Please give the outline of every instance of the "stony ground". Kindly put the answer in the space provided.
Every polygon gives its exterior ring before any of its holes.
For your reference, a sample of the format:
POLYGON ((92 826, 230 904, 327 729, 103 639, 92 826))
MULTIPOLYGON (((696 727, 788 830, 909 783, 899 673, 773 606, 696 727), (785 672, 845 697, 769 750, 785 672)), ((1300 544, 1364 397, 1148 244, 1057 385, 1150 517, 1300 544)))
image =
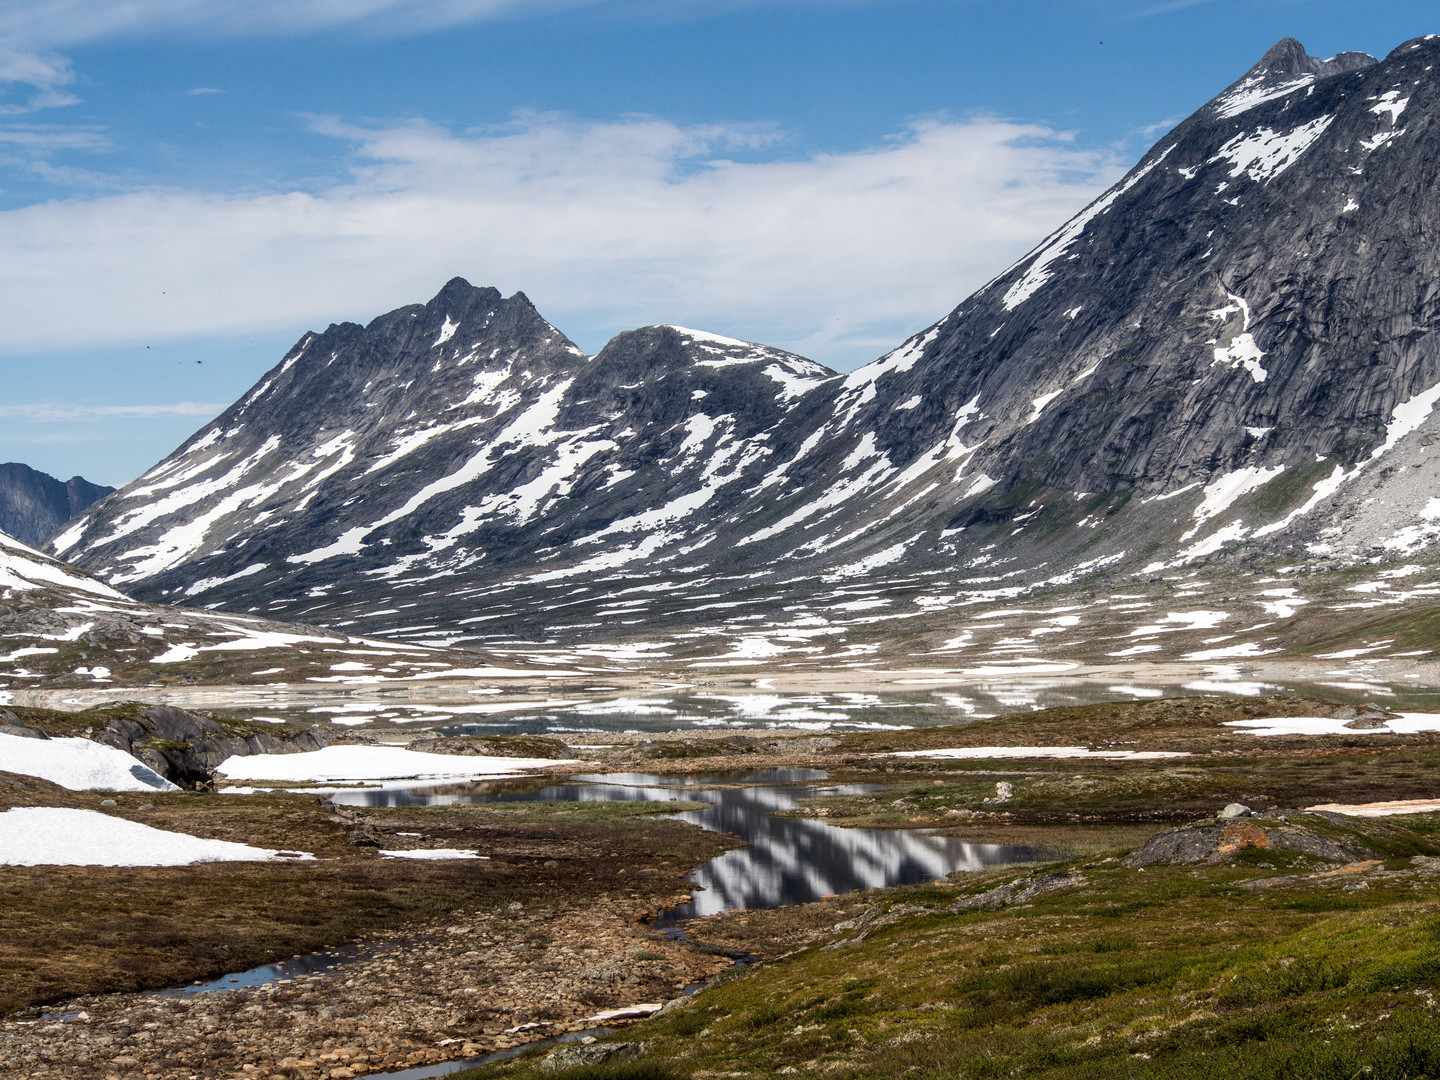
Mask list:
POLYGON ((574 1031, 625 1023, 594 1018, 605 1011, 676 998, 685 987, 731 967, 732 961, 669 940, 636 920, 648 910, 603 903, 585 907, 516 902, 500 912, 456 911, 446 921, 412 928, 402 935, 374 935, 364 942, 366 956, 327 972, 248 990, 212 991, 184 998, 135 993, 84 996, 64 1002, 63 1012, 25 1012, 0 1023, 0 1077, 30 1080, 55 1077, 184 1080, 191 1077, 343 1078, 477 1056, 574 1031))

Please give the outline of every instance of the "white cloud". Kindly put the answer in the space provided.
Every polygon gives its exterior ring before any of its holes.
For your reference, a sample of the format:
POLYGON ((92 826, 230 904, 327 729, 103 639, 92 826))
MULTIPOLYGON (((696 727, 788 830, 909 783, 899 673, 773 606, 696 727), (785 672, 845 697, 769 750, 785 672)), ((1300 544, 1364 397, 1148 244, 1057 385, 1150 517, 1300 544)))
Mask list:
POLYGON ((242 0, 126 0, 16 0, 0 8, 0 38, 43 47, 68 46, 110 38, 187 31, 214 35, 298 33, 357 24, 391 32, 413 33, 516 13, 530 15, 551 11, 602 5, 606 0, 242 0))
POLYGON ((592 123, 531 114, 500 130, 457 134, 420 122, 374 130, 317 121, 317 129, 351 141, 359 164, 349 182, 320 192, 232 195, 155 190, 34 205, 0 213, 1 340, 12 350, 247 332, 362 318, 429 296, 451 275, 526 293, 563 329, 616 329, 648 322, 680 322, 794 347, 828 361, 866 359, 945 311, 1096 195, 1121 171, 1114 162, 1042 127, 990 119, 923 122, 873 150, 746 163, 723 158, 738 148, 775 155, 774 134, 757 127, 683 127, 651 117, 592 123))
MULTIPOLYGON (((53 107, 75 104, 80 100, 63 89, 75 80, 70 59, 0 44, 0 88, 8 88, 17 84, 31 87, 33 91, 24 103, 0 101, 0 115, 16 115, 53 107)), ((5 38, 0 33, 0 42, 5 38)))
POLYGON ((229 405, 210 403, 180 402, 168 404, 147 405, 98 406, 58 403, 40 403, 0 406, 0 418, 7 419, 44 422, 71 421, 102 418, 131 419, 170 415, 214 417, 229 405))

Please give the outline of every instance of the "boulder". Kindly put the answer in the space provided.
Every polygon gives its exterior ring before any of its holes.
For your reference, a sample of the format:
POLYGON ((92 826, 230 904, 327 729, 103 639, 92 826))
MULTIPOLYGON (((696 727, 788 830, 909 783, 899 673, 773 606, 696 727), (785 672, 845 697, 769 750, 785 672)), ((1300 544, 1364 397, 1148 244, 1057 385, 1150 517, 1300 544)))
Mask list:
POLYGON ((639 1056, 643 1048, 639 1042, 601 1043, 589 1037, 579 1042, 563 1045, 550 1053, 540 1062, 539 1069, 548 1072, 558 1072, 580 1067, 623 1062, 633 1060, 639 1056))
POLYGON ((1348 862, 1374 853, 1357 842, 1347 846, 1302 827, 1293 826, 1265 827, 1248 820, 1235 819, 1224 823, 1191 825, 1159 834, 1123 860, 1125 867, 1138 868, 1156 864, 1185 865, 1225 863, 1245 849, 1272 851, 1294 851, 1337 862, 1348 862))

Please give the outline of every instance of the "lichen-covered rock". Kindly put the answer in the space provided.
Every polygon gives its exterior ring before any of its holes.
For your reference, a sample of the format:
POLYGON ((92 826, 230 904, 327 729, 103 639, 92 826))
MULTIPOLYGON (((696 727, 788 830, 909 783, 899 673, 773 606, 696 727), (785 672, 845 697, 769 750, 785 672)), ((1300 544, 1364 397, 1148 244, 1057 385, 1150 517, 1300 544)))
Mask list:
POLYGON ((230 727, 207 717, 169 706, 147 705, 137 710, 133 720, 117 716, 108 718, 104 727, 90 731, 88 738, 132 755, 175 784, 190 790, 213 782, 215 769, 228 757, 309 751, 328 745, 330 740, 322 730, 310 729, 292 733, 273 734, 269 731, 230 727))
POLYGON ((1157 835, 1122 861, 1127 868, 1139 868, 1156 864, 1216 864, 1228 861, 1246 849, 1269 851, 1293 851, 1337 862, 1345 862, 1374 853, 1356 841, 1345 845, 1301 827, 1289 826, 1267 827, 1246 819, 1236 819, 1225 823, 1186 826, 1157 835))
POLYGON ((579 1067, 601 1064, 611 1064, 633 1060, 639 1056, 643 1048, 642 1044, 635 1042, 601 1043, 591 1038, 580 1042, 563 1045, 550 1053, 540 1062, 540 1069, 549 1072, 557 1072, 579 1067))

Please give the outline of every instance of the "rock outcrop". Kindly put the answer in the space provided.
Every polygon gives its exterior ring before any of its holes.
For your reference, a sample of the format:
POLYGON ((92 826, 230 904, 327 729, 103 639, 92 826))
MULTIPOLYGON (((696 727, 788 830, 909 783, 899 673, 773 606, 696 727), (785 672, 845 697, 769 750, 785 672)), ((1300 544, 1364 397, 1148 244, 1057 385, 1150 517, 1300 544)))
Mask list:
POLYGON ((1159 834, 1123 860, 1123 865, 1130 868, 1140 868, 1157 864, 1183 865, 1224 863, 1249 850, 1299 853, 1334 862, 1349 862, 1375 854, 1352 837, 1344 843, 1321 835, 1311 829, 1294 825, 1267 826, 1245 819, 1235 819, 1223 823, 1192 825, 1159 834))

